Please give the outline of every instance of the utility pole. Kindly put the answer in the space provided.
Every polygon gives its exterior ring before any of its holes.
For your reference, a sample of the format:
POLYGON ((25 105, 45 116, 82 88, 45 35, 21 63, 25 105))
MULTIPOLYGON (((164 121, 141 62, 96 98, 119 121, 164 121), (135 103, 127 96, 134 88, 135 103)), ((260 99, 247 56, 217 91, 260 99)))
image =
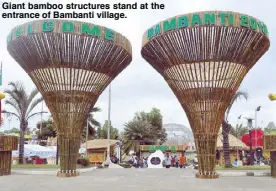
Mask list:
POLYGON ((11 120, 12 117, 10 116, 8 117, 9 125, 9 132, 11 130, 10 126, 11 120))
POLYGON ((255 151, 258 145, 257 144, 257 127, 258 129, 257 124, 258 126, 257 121, 257 112, 260 111, 261 107, 262 106, 258 106, 255 110, 255 129, 256 127, 255 136, 255 151))
POLYGON ((109 93, 108 108, 108 122, 107 137, 107 157, 105 163, 107 165, 111 164, 110 153, 110 133, 111 123, 110 119, 111 111, 111 83, 109 86, 109 93))
POLYGON ((41 119, 40 130, 40 134, 42 134, 43 118, 43 100, 42 102, 41 115, 41 119))
POLYGON ((247 122, 249 130, 249 137, 250 141, 249 139, 250 143, 250 165, 254 165, 254 158, 252 150, 252 121, 255 119, 249 118, 244 118, 247 119, 247 122))
POLYGON ((239 128, 239 120, 241 119, 242 115, 238 116, 237 120, 236 133, 237 146, 236 154, 237 156, 237 158, 239 161, 238 156, 239 158, 238 145, 238 136, 237 132, 238 133, 237 129, 239 128))
POLYGON ((87 121, 86 128, 86 158, 88 158, 88 150, 87 152, 88 144, 88 128, 89 122, 88 121, 90 116, 90 112, 88 116, 86 123, 87 121))

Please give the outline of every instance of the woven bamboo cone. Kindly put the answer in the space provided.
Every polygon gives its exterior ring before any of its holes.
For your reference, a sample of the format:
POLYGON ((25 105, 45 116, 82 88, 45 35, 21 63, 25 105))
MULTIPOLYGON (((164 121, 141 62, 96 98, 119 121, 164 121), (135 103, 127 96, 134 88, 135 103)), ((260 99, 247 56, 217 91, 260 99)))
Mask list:
POLYGON ((270 152, 271 168, 271 176, 274 178, 276 178, 276 135, 265 135, 264 138, 264 151, 269 152, 270 152))
POLYGON ((0 136, 0 176, 10 175, 11 173, 12 154, 12 150, 17 150, 18 146, 18 137, 14 136, 0 136))
MULTIPOLYGON (((199 165, 196 177, 209 179, 218 178, 218 174, 215 171, 216 160, 215 155, 218 132, 224 117, 224 114, 232 98, 246 74, 269 48, 270 43, 267 35, 263 34, 259 29, 253 30, 246 28, 240 26, 240 13, 228 12, 225 14, 233 14, 234 18, 232 26, 228 19, 224 25, 219 23, 219 16, 214 24, 196 24, 192 26, 177 28, 163 32, 164 22, 160 23, 161 32, 150 39, 148 37, 148 31, 143 35, 142 49, 141 53, 144 59, 148 62, 163 76, 181 104, 187 116, 194 135, 199 165)), ((204 13, 219 13, 215 11, 197 13, 204 22, 204 13)), ((190 23, 192 17, 195 13, 184 15, 188 17, 190 23)), ((167 20, 172 21, 177 16, 167 20)))
POLYGON ((22 25, 15 28, 8 37, 8 50, 10 54, 29 75, 41 93, 52 115, 58 134, 58 143, 60 162, 60 170, 57 175, 60 177, 74 177, 79 175, 76 168, 81 135, 87 118, 99 96, 108 85, 123 69, 129 65, 132 59, 131 44, 124 36, 110 29, 100 26, 96 29, 92 30, 95 25, 76 21, 54 20, 39 20, 22 25), (84 34, 82 30, 84 27, 88 32, 84 34), (30 26, 33 32, 30 34, 30 26), (73 27, 73 30, 69 30, 73 27))

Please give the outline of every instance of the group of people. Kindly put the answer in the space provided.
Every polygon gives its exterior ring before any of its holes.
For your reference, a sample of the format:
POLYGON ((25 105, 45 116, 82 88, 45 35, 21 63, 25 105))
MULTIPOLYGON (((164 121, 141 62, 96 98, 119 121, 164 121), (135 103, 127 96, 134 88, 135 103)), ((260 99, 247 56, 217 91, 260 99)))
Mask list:
POLYGON ((186 168, 187 164, 187 160, 185 154, 186 153, 182 153, 180 157, 179 158, 175 155, 176 156, 170 156, 169 153, 166 153, 165 160, 165 164, 166 168, 176 167, 176 168, 180 167, 178 168, 186 168))
MULTIPOLYGON (((174 168, 186 168, 187 164, 187 160, 185 154, 186 153, 182 153, 180 157, 174 156, 170 156, 169 153, 166 153, 165 156, 165 161, 164 159, 163 163, 166 168, 176 167, 174 168)), ((138 168, 147 168, 148 166, 148 159, 147 157, 143 157, 141 156, 140 158, 136 157, 132 157, 132 163, 133 167, 138 168)))
POLYGON ((147 159, 149 159, 141 156, 140 158, 136 157, 133 157, 132 160, 133 166, 136 168, 147 168, 148 167, 147 163, 147 159))

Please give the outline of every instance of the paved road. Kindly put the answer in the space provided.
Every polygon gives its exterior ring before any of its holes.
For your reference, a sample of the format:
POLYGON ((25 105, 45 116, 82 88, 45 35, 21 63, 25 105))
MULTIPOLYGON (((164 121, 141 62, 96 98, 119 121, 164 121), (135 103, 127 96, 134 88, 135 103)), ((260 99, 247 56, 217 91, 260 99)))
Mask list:
POLYGON ((220 191, 224 190, 231 191, 276 191, 276 180, 269 177, 223 177, 213 180, 207 180, 197 179, 193 176, 195 172, 191 169, 179 170, 181 169, 144 169, 140 170, 134 169, 100 169, 87 173, 83 173, 80 177, 72 178, 60 178, 49 175, 15 175, 0 177, 0 190, 3 191, 69 191, 170 191, 186 190, 197 191, 201 190, 208 191, 220 191))

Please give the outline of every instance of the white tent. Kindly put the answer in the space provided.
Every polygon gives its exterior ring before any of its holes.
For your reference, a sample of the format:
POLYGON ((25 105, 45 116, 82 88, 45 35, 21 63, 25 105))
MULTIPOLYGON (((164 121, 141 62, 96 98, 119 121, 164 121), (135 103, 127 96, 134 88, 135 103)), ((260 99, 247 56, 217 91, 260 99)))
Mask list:
MULTIPOLYGON (((86 149, 84 148, 80 148, 79 150, 79 154, 84 154, 86 151, 86 149)), ((57 146, 50 146, 46 147, 48 148, 55 151, 56 153, 57 149, 57 146)))
MULTIPOLYGON (((56 151, 52 149, 43 146, 37 145, 33 145, 25 144, 24 147, 24 157, 37 156, 41 158, 49 158, 56 157, 56 151)), ((12 156, 14 157, 18 157, 19 153, 19 150, 15 151, 12 151, 12 156)), ((19 149, 19 146, 18 147, 19 149)))

